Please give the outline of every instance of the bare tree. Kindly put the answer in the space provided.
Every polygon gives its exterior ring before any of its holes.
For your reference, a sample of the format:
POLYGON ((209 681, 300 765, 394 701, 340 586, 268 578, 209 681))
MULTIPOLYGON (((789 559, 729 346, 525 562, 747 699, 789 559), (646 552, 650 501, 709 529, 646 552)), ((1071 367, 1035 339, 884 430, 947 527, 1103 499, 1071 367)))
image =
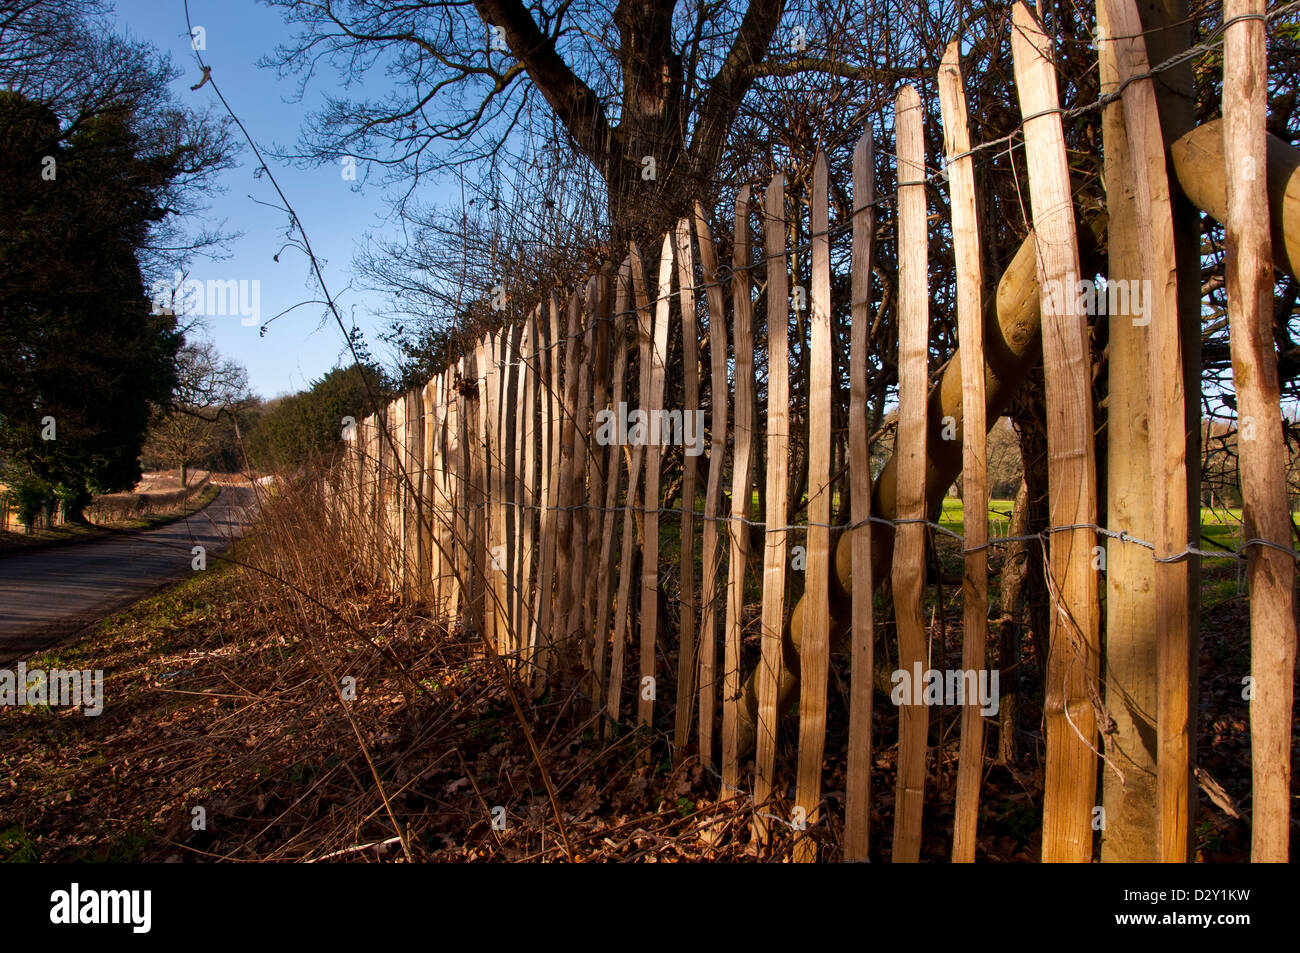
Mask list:
POLYGON ((136 250, 147 283, 170 274, 195 255, 215 255, 232 235, 201 221, 208 196, 217 191, 216 176, 234 164, 235 146, 227 134, 229 121, 180 106, 169 86, 180 73, 168 57, 149 44, 115 33, 110 19, 111 5, 103 0, 21 0, 0 5, 0 87, 47 106, 59 120, 48 145, 69 141, 98 116, 128 114, 132 133, 140 140, 139 151, 154 161, 160 173, 148 230, 136 250))
POLYGON ((214 448, 220 437, 218 423, 222 415, 232 415, 250 400, 249 384, 246 370, 236 362, 223 358, 211 342, 200 341, 184 345, 178 353, 178 380, 170 407, 155 407, 145 451, 156 457, 174 462, 180 469, 181 483, 185 485, 188 466, 214 448))

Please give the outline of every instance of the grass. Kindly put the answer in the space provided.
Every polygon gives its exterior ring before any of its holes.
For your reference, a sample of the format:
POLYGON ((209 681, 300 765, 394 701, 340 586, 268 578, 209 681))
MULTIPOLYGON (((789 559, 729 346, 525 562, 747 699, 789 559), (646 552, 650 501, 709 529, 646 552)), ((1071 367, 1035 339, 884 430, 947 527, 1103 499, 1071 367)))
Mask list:
POLYGON ((23 534, 0 529, 0 556, 33 551, 52 546, 96 541, 119 534, 154 529, 198 513, 215 500, 221 490, 221 486, 210 484, 180 510, 153 514, 130 519, 96 524, 67 523, 59 526, 23 534))
MULTIPOLYGON (((1201 511, 1203 547, 1207 552, 1237 550, 1242 542, 1242 511, 1238 508, 1206 508, 1201 511)), ((1202 563, 1201 580, 1201 604, 1207 609, 1241 596, 1234 560, 1206 558, 1202 563)), ((681 550, 680 521, 674 516, 661 517, 659 526, 661 566, 679 567, 681 550)), ((1008 536, 1014 500, 993 498, 990 502, 989 532, 992 539, 1008 536)), ((945 530, 962 535, 965 528, 964 504, 959 498, 945 497, 938 522, 945 530)), ((761 600, 761 547, 753 543, 750 553, 750 570, 746 577, 746 603, 751 606, 761 600)), ((961 573, 962 562, 952 538, 941 532, 937 539, 948 544, 940 547, 940 563, 946 573, 961 573)), ((697 515, 694 545, 694 562, 697 581, 702 570, 702 522, 697 515)), ((796 604, 801 593, 802 573, 793 572, 787 576, 793 588, 789 595, 789 605, 796 604)), ((794 534, 789 541, 791 547, 805 543, 802 534, 794 534)), ((721 543, 725 568, 727 545, 724 537, 721 543)), ((752 502, 757 510, 758 500, 756 493, 752 502)), ((722 512, 730 512, 724 499, 722 512)), ((697 514, 702 509, 697 501, 697 514)))
MULTIPOLYGON (((1235 600, 1244 593, 1235 560, 1230 558, 1231 552, 1239 549, 1243 541, 1242 510, 1238 508, 1215 508, 1203 507, 1201 511, 1201 549, 1209 553, 1222 552, 1227 559, 1205 558, 1202 562, 1199 599, 1203 611, 1235 600)), ((956 534, 964 532, 964 508, 961 499, 945 498, 939 523, 956 534)), ((991 536, 1006 535, 1013 502, 1008 500, 995 500, 991 502, 990 532, 991 536)), ((945 571, 960 572, 960 558, 943 561, 945 571)))
MULTIPOLYGON (((1014 508, 1014 500, 990 500, 989 535, 1006 535, 1010 524, 1011 514, 1014 508)), ((939 520, 940 525, 955 532, 964 532, 964 505, 962 500, 954 497, 944 497, 939 520)))
MULTIPOLYGON (((1203 507, 1201 511, 1202 537, 1229 549, 1237 549, 1242 541, 1242 510, 1238 508, 1215 508, 1203 507)), ((1010 516, 1015 504, 1010 500, 992 500, 990 504, 990 535, 1005 535, 1010 522, 1010 516)), ((964 532, 964 506, 960 499, 948 497, 943 500, 940 524, 946 528, 959 533, 964 532)), ((1212 551, 1216 546, 1210 545, 1212 551)))

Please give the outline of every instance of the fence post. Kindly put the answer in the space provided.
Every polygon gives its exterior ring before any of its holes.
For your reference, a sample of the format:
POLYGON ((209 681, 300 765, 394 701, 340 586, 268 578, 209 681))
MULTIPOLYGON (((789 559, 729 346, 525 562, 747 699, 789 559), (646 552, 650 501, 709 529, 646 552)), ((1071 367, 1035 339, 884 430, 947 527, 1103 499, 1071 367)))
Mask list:
POLYGON ((522 645, 522 614, 519 610, 520 594, 514 567, 518 557, 519 541, 516 529, 519 510, 517 490, 519 459, 514 450, 517 445, 517 431, 521 422, 517 413, 520 364, 519 354, 522 325, 513 323, 503 329, 501 337, 502 359, 502 375, 498 408, 498 439, 500 462, 500 497, 499 510, 501 519, 500 544, 503 548, 500 588, 503 601, 502 613, 508 631, 508 649, 511 667, 517 664, 522 645))
POLYGON ((556 654, 562 681, 567 682, 569 672, 577 661, 572 640, 574 634, 570 629, 573 581, 572 577, 573 507, 577 502, 573 477, 579 366, 581 351, 580 337, 582 305, 582 295, 574 290, 567 299, 567 325, 564 350, 565 360, 561 394, 562 398, 560 438, 556 456, 558 463, 557 478, 558 488, 555 538, 557 555, 555 606, 553 628, 557 635, 558 646, 556 654))
POLYGON ((915 87, 905 85, 896 99, 899 277, 898 329, 899 405, 895 457, 898 461, 896 519, 906 522, 896 528, 892 580, 899 644, 899 664, 911 688, 900 706, 900 733, 892 861, 917 862, 920 853, 929 715, 917 676, 926 663, 926 642, 921 607, 925 575, 924 544, 926 509, 926 422, 928 346, 927 225, 922 107, 915 87))
MULTIPOLYGON (((809 365, 808 516, 804 614, 804 635, 800 653, 800 684, 798 770, 796 804, 803 812, 803 823, 810 828, 819 820, 821 811, 821 774, 825 740, 827 679, 829 672, 830 630, 829 584, 832 567, 830 544, 831 494, 831 433, 833 358, 831 349, 830 250, 828 207, 828 173, 825 153, 819 151, 814 168, 811 222, 812 254, 811 264, 809 365)), ((816 861, 816 843, 806 832, 795 843, 795 860, 803 862, 816 861)))
MULTIPOLYGON (((956 268, 958 317, 962 381, 963 490, 965 567, 962 591, 963 619, 962 669, 981 672, 986 668, 988 593, 987 567, 988 501, 983 326, 983 277, 967 111, 957 40, 947 47, 938 76, 950 191, 952 230, 956 268)), ((984 727, 979 698, 964 697, 963 702, 952 859, 957 862, 974 862, 980 783, 983 775, 984 727)))
POLYGON ((659 522, 663 411, 673 263, 671 235, 665 233, 660 252, 655 317, 650 350, 648 401, 644 406, 649 416, 646 457, 644 543, 642 569, 640 661, 638 724, 652 725, 654 704, 657 694, 656 650, 658 627, 659 522))
POLYGON ((716 602, 721 559, 719 522, 721 479, 725 453, 728 413, 727 370, 727 339, 724 295, 717 278, 716 253, 702 203, 695 204, 695 225, 701 261, 701 271, 709 311, 711 431, 710 454, 703 513, 701 610, 699 644, 699 682, 700 702, 699 745, 701 762, 707 768, 712 766, 714 718, 718 690, 715 669, 717 639, 716 624, 716 602))
POLYGON ((569 639, 576 643, 572 648, 584 672, 590 670, 592 655, 584 624, 586 609, 589 496, 587 489, 588 461, 588 439, 590 418, 594 332, 598 311, 598 282, 595 274, 587 281, 585 301, 585 327, 579 326, 579 336, 572 341, 575 348, 580 350, 573 417, 572 464, 570 473, 572 518, 569 549, 572 554, 571 570, 564 582, 571 589, 570 606, 566 628, 569 639))
POLYGON ((1225 177, 1227 184, 1227 282, 1233 368, 1238 390, 1239 435, 1246 540, 1257 539, 1248 552, 1251 623, 1251 668, 1255 694, 1250 707, 1252 744, 1252 861, 1287 863, 1289 859, 1291 722, 1296 636, 1293 604, 1295 564, 1291 549, 1290 517, 1285 477, 1285 456, 1279 417, 1279 388, 1273 338, 1273 277, 1270 253, 1265 134, 1267 71, 1263 0, 1228 0, 1225 11, 1227 26, 1223 85, 1225 177))
MULTIPOLYGON (((697 493, 698 456, 685 447, 686 415, 700 413, 698 331, 690 218, 682 218, 676 226, 675 239, 682 332, 684 406, 683 411, 683 461, 680 563, 678 676, 674 728, 674 764, 680 763, 683 750, 688 742, 694 704, 696 654, 695 622, 696 596, 694 554, 695 524, 695 500, 697 493)), ((703 434, 701 429, 694 434, 702 446, 703 434)))
MULTIPOLYGON (((1124 774, 1103 770, 1102 801, 1106 821, 1101 840, 1102 862, 1151 862, 1157 858, 1156 771, 1155 745, 1149 747, 1143 735, 1155 735, 1159 691, 1155 661, 1158 651, 1154 574, 1155 564, 1147 550, 1123 540, 1105 540, 1106 563, 1105 704, 1115 721, 1110 756, 1124 774)), ((1107 523, 1145 541, 1154 538, 1154 513, 1149 424, 1150 388, 1145 328, 1135 324, 1128 309, 1108 310, 1107 449, 1107 523)), ((1143 268, 1138 248, 1136 200, 1128 139, 1124 130, 1125 106, 1117 100, 1103 107, 1102 126, 1107 223, 1108 286, 1118 282, 1140 282, 1143 268)), ((1114 44, 1107 39, 1116 33, 1109 20, 1106 0, 1097 0, 1100 86, 1102 93, 1114 93, 1120 82, 1114 44)))
MULTIPOLYGON (((851 681, 849 747, 846 783, 844 853, 847 861, 862 861, 868 859, 871 797, 873 677, 873 585, 871 561, 871 483, 867 410, 867 373, 870 343, 870 287, 875 221, 875 194, 871 134, 869 128, 856 143, 853 166, 853 240, 850 360, 850 394, 849 423, 851 519, 852 600, 851 611, 851 681)), ((771 674, 775 695, 777 668, 771 674)))
POLYGON ((595 671, 595 660, 598 646, 603 655, 603 637, 597 623, 598 573, 606 571, 608 565, 599 559, 603 541, 600 532, 605 514, 600 508, 605 496, 607 448, 596 440, 596 415, 608 405, 611 291, 611 266, 607 263, 596 276, 596 291, 588 331, 588 348, 592 394, 589 407, 591 439, 586 443, 588 492, 587 498, 591 511, 586 517, 585 541, 587 564, 583 602, 582 636, 584 645, 584 668, 588 674, 584 679, 584 688, 591 702, 591 712, 599 711, 602 688, 599 675, 595 671))
MULTIPOLYGON (((611 439, 608 448, 608 479, 605 489, 604 511, 600 547, 597 605, 594 628, 593 665, 594 697, 597 709, 601 707, 605 689, 606 649, 610 639, 610 617, 613 577, 611 571, 614 555, 616 513, 622 464, 622 450, 618 439, 611 439)), ((615 282, 610 345, 614 355, 612 402, 613 413, 618 414, 624 401, 628 350, 624 327, 624 315, 627 310, 631 266, 626 260, 619 270, 615 282)))
POLYGON ((749 275, 751 238, 748 220, 750 189, 747 184, 738 191, 735 208, 733 248, 732 299, 735 386, 734 390, 731 519, 727 524, 729 540, 726 610, 724 634, 722 777, 725 798, 738 794, 739 776, 738 761, 741 633, 745 582, 749 548, 749 527, 746 521, 751 515, 752 456, 754 383, 751 285, 749 275))
POLYGON ((764 813, 769 813, 775 770, 777 715, 777 678, 781 663, 781 644, 785 611, 786 563, 788 554, 787 507, 789 480, 790 413, 788 336, 789 326, 789 273, 786 243, 785 177, 779 172, 771 178, 764 197, 764 254, 766 261, 766 307, 768 327, 768 397, 765 506, 766 533, 764 538, 761 621, 761 655, 757 689, 758 702, 754 791, 754 835, 759 844, 765 844, 770 831, 764 813))
POLYGON ((1044 708, 1047 753, 1043 824, 1043 861, 1048 862, 1087 862, 1092 856, 1092 812, 1095 802, 1095 717, 1091 700, 1097 689, 1098 651, 1098 579, 1091 561, 1095 541, 1096 497, 1089 338, 1074 290, 1080 274, 1077 235, 1054 69, 1049 58, 1050 44, 1037 19, 1022 0, 1013 9, 1012 47, 1025 136, 1030 195, 1039 274, 1048 429, 1050 524, 1049 586, 1053 603, 1044 708))
POLYGON ((520 352, 520 396, 516 406, 520 415, 516 425, 516 447, 517 467, 522 462, 516 496, 518 504, 515 523, 518 542, 514 578, 518 592, 519 658, 515 665, 521 669, 531 657, 534 650, 535 621, 531 597, 534 542, 537 470, 535 417, 537 412, 536 391, 537 318, 540 312, 540 305, 528 315, 522 337, 520 352))
POLYGON ((556 523, 560 476, 560 373, 559 368, 560 346, 559 303, 552 291, 548 298, 548 334, 542 368, 539 375, 542 392, 542 509, 540 531, 540 555, 537 622, 537 665, 534 673, 536 691, 544 687, 554 649, 554 579, 556 556, 556 523))
MULTIPOLYGON (((607 712, 611 721, 618 722, 620 716, 622 681, 628 628, 629 624, 633 554, 636 534, 635 512, 644 448, 643 444, 634 444, 628 459, 629 478, 625 499, 622 547, 607 703, 607 712)), ((642 329, 646 325, 645 313, 647 309, 643 267, 639 251, 634 243, 630 250, 628 265, 630 269, 633 302, 636 321, 639 358, 638 375, 641 381, 642 408, 648 383, 649 363, 645 358, 647 350, 642 329)))
POLYGON ((461 388, 473 389, 468 355, 462 354, 456 365, 455 423, 453 432, 455 436, 454 466, 456 499, 455 520, 456 560, 455 583, 460 617, 467 622, 473 618, 472 607, 474 584, 472 545, 473 510, 472 477, 472 442, 470 435, 468 394, 461 388))
MULTIPOLYGON (((1136 229, 1143 275, 1150 294, 1144 296, 1148 365, 1155 556, 1160 561, 1184 552, 1189 540, 1185 419, 1172 214, 1154 83, 1142 77, 1150 71, 1135 0, 1107 0, 1118 79, 1123 86, 1124 117, 1135 196, 1136 229)), ((1190 633, 1187 569, 1181 562, 1156 562, 1154 580, 1158 681, 1157 823, 1159 858, 1170 863, 1191 860, 1190 817, 1191 788, 1190 633)))

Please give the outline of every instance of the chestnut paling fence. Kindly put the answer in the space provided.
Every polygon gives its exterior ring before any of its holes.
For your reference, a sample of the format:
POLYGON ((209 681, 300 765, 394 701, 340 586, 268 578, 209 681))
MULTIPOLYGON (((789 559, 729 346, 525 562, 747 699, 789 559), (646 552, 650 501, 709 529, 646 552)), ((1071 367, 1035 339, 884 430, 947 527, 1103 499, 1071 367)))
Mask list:
MULTIPOLYGON (((927 447, 945 424, 929 413, 926 183, 945 182, 951 196, 958 316, 963 498, 965 505, 962 666, 971 671, 987 669, 988 547, 1027 538, 988 534, 985 472, 984 280, 960 60, 954 43, 937 75, 946 154, 945 175, 927 178, 919 95, 906 86, 896 101, 893 153, 899 186, 889 200, 898 228, 898 415, 892 496, 873 514, 867 440, 867 337, 876 195, 870 133, 855 149, 850 219, 829 226, 827 158, 816 161, 810 219, 811 282, 792 288, 785 180, 777 173, 756 204, 747 186, 737 195, 730 269, 720 267, 703 207, 663 237, 651 275, 637 247, 575 289, 558 289, 527 315, 512 315, 434 379, 345 430, 346 456, 327 484, 332 510, 354 533, 357 560, 372 578, 477 630, 518 680, 536 688, 563 683, 608 724, 654 725, 669 732, 679 757, 695 740, 700 760, 717 772, 721 793, 751 807, 760 844, 776 822, 795 829, 797 859, 816 860, 820 838, 829 659, 836 628, 848 624, 851 661, 849 746, 842 846, 846 859, 865 859, 870 844, 873 676, 873 533, 892 536, 890 572, 901 669, 927 668, 924 543, 935 487, 927 487, 927 447), (848 525, 832 526, 831 251, 851 242, 848 525), (793 546, 804 546, 804 591, 799 608, 797 785, 792 805, 773 795, 784 632, 792 627, 789 590, 793 546), (790 473, 789 315, 806 298, 808 368, 806 521, 786 526, 790 473), (761 589, 761 658, 748 703, 740 661, 748 583, 761 589), (755 419, 754 290, 761 283, 767 317, 767 419, 755 419), (700 442, 680 457, 679 506, 664 506, 664 448, 690 436, 700 442), (850 615, 832 618, 836 530, 849 557, 837 584, 852 592, 850 615), (670 336, 681 341, 681 407, 665 406, 670 336), (668 563, 658 552, 663 519, 680 527, 680 558, 668 563), (746 718, 755 725, 755 774, 741 777, 746 718), (754 514, 751 492, 761 454, 766 512, 754 514), (761 571, 751 572, 750 529, 761 526, 761 571), (676 605, 660 598, 661 579, 675 575, 676 605), (754 206, 761 208, 761 236, 750 234, 754 206), (707 440, 692 425, 707 409, 707 440), (665 647, 660 633, 676 628, 678 644, 665 647), (671 696, 672 724, 660 713, 671 696)), ((1190 544, 1183 401, 1175 302, 1169 189, 1150 73, 1133 0, 1105 0, 1104 73, 1122 93, 1123 123, 1107 127, 1107 154, 1123 155, 1138 195, 1141 274, 1157 288, 1141 330, 1150 368, 1151 472, 1158 473, 1152 540, 1098 524, 1088 320, 1067 289, 1081 272, 1061 118, 1047 38, 1025 4, 1016 5, 1012 41, 1022 113, 1049 421, 1050 529, 1027 539, 1045 547, 1052 608, 1045 692, 1044 860, 1086 861, 1092 857, 1097 801, 1099 662, 1102 656, 1099 552, 1137 547, 1150 558, 1160 651, 1156 819, 1161 860, 1187 858, 1192 791, 1189 560, 1205 554, 1190 544)), ((1285 665, 1294 561, 1280 464, 1262 449, 1242 477, 1258 538, 1247 540, 1252 573, 1286 573, 1286 586, 1252 586, 1255 858, 1286 859, 1291 668, 1285 665)), ((892 860, 920 857, 929 710, 919 693, 901 707, 892 860)), ((962 713, 952 858, 972 861, 985 748, 979 701, 968 697, 962 713)), ((1264 183, 1231 174, 1227 226, 1246 253, 1269 257, 1264 183), (1265 248, 1252 250, 1246 234, 1264 235, 1265 248)), ((1264 168, 1261 82, 1225 87, 1225 123, 1243 122, 1243 153, 1264 168)), ((1230 263, 1230 313, 1247 339, 1271 319, 1258 308, 1261 274, 1230 263)), ((1227 62, 1262 77, 1262 21, 1245 10, 1226 30, 1227 62)), ((1278 411, 1268 409, 1267 376, 1242 380, 1240 400, 1262 420, 1278 411)))

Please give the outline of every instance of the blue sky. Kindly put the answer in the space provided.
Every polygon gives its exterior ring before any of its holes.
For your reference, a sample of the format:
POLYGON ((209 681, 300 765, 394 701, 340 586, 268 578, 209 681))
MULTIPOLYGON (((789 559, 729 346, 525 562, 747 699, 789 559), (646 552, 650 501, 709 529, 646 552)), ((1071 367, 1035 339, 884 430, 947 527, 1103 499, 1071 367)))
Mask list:
MULTIPOLYGON (((258 59, 292 36, 278 11, 251 0, 189 0, 193 23, 207 30, 204 57, 224 95, 263 151, 274 144, 293 145, 307 115, 314 110, 333 75, 327 70, 318 75, 302 103, 291 102, 297 89, 292 80, 279 80, 273 71, 256 67, 258 59)), ((377 294, 346 290, 354 278, 352 260, 367 233, 392 234, 381 189, 373 186, 343 180, 339 165, 297 170, 267 156, 268 162, 302 220, 345 321, 357 320, 375 356, 386 361, 390 356, 376 336, 384 321, 375 316, 383 301, 377 294)), ((210 197, 210 221, 244 234, 226 247, 229 259, 195 261, 188 277, 201 281, 259 281, 262 321, 299 302, 320 297, 311 283, 307 258, 295 249, 284 249, 278 263, 272 259, 282 248, 287 215, 264 204, 278 201, 268 180, 254 178, 255 157, 245 148, 238 165, 220 177, 225 191, 210 197)), ((206 317, 207 331, 220 350, 247 367, 253 389, 265 398, 299 390, 346 359, 342 333, 319 305, 304 305, 279 318, 259 337, 259 326, 243 326, 238 316, 206 317)), ((180 101, 197 109, 221 106, 209 87, 191 92, 200 75, 188 40, 183 0, 116 0, 117 28, 168 52, 185 74, 173 84, 180 101)))

